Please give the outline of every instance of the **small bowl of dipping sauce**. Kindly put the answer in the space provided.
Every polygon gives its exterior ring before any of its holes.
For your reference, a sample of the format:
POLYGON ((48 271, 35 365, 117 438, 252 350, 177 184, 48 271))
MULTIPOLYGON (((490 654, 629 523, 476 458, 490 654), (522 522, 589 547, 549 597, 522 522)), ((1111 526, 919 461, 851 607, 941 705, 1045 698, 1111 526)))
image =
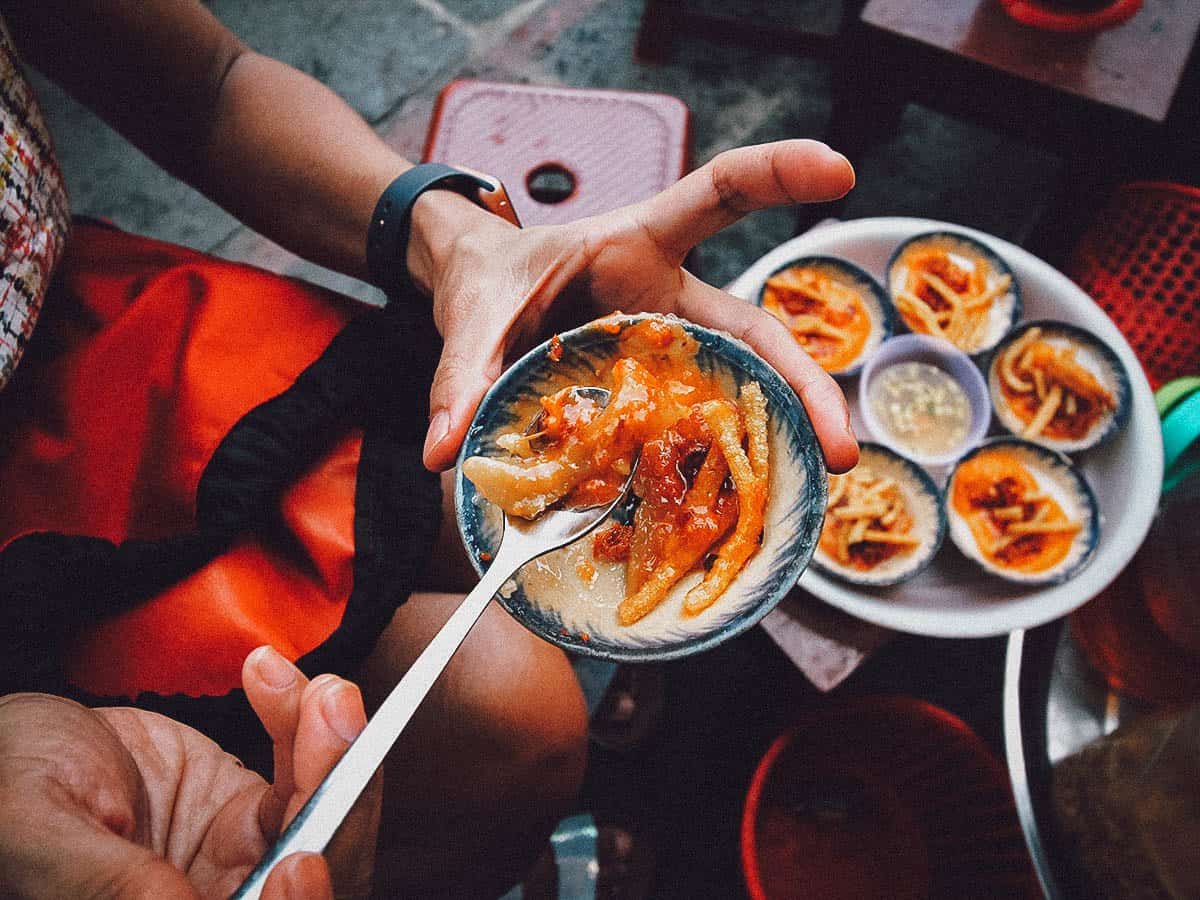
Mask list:
POLYGON ((920 334, 906 334, 885 341, 864 366, 859 383, 859 411, 874 439, 916 463, 927 466, 947 466, 983 439, 990 425, 991 405, 983 375, 967 355, 945 340, 920 334))

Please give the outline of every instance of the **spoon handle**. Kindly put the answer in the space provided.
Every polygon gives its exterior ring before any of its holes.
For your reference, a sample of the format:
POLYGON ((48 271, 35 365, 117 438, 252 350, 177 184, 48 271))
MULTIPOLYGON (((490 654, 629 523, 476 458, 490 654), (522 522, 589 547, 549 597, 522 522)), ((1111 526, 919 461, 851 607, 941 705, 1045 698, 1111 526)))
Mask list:
POLYGON ((467 596, 408 670, 340 760, 335 765, 231 900, 254 900, 260 896, 269 872, 284 857, 299 851, 322 852, 325 848, 435 682, 494 596, 524 561, 498 556, 478 584, 467 596))

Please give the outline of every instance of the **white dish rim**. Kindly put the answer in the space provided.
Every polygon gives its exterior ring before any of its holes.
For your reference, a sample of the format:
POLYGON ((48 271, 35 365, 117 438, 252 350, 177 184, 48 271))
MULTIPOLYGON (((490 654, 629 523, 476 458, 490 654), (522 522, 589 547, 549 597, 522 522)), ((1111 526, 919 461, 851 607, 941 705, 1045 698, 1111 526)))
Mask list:
POLYGON ((965 226, 930 219, 902 217, 878 217, 827 223, 780 245, 756 261, 725 289, 752 303, 760 281, 791 258, 818 253, 838 256, 837 247, 847 242, 869 240, 897 244, 926 229, 958 231, 991 246, 1017 272, 1026 272, 1060 303, 1064 303, 1081 324, 1113 349, 1129 374, 1131 411, 1123 440, 1131 456, 1127 469, 1137 472, 1139 482, 1154 488, 1136 493, 1118 518, 1101 523, 1108 539, 1086 568, 1065 583, 1021 592, 1010 601, 977 608, 922 608, 898 605, 894 599, 881 598, 825 576, 810 567, 800 578, 799 586, 829 604, 859 618, 894 630, 936 637, 959 638, 992 637, 1040 625, 1066 615, 1099 594, 1121 573, 1143 542, 1157 510, 1163 474, 1163 454, 1159 419, 1148 381, 1133 350, 1112 321, 1079 287, 1054 267, 1011 242, 965 226))

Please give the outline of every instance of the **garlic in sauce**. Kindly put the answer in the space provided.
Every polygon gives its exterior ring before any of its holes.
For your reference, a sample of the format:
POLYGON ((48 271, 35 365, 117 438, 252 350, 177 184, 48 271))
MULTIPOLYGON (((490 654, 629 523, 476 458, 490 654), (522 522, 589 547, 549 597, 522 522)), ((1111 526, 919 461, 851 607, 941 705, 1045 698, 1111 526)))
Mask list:
POLYGON ((939 367, 924 362, 908 361, 893 365, 877 373, 872 380, 868 394, 874 416, 893 441, 917 454, 938 455, 949 453, 962 445, 968 434, 972 415, 969 400, 964 390, 953 377, 939 367))

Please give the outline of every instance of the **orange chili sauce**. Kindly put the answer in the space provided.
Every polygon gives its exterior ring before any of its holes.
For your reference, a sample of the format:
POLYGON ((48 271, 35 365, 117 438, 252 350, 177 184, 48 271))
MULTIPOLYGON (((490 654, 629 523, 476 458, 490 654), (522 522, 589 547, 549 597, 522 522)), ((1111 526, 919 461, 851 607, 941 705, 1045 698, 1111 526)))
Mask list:
MULTIPOLYGON (((1065 404, 1060 404, 1054 415, 1041 432, 1044 437, 1060 440, 1080 440, 1087 436, 1096 423, 1111 406, 1075 392, 1076 411, 1073 415, 1066 412, 1065 404)), ((1003 378, 998 378, 1002 395, 1015 416, 1026 425, 1035 417, 1042 403, 1035 392, 1019 393, 1013 390, 1003 378)), ((1103 387, 1096 381, 1097 390, 1104 391, 1103 387)))
MULTIPOLYGON (((596 384, 612 387, 612 370, 632 359, 652 375, 644 401, 634 402, 630 419, 675 408, 685 413, 668 428, 648 433, 640 442, 641 460, 632 490, 642 499, 646 514, 635 518, 654 534, 635 534, 635 526, 613 526, 593 538, 593 557, 613 561, 630 560, 630 547, 637 544, 641 549, 636 563, 642 577, 665 561, 655 549, 662 550, 670 536, 680 531, 685 540, 718 539, 737 519, 737 496, 731 485, 719 495, 713 509, 689 509, 684 502, 689 481, 713 440, 701 418, 690 411, 703 401, 729 398, 721 382, 701 372, 695 362, 696 344, 678 324, 652 318, 622 329, 619 353, 597 375, 596 384)), ((612 446, 596 447, 593 459, 599 466, 599 474, 580 483, 564 499, 565 506, 598 505, 614 500, 625 482, 633 454, 621 450, 629 441, 618 438, 612 446)), ((600 412, 571 402, 568 387, 539 401, 546 414, 542 426, 548 437, 561 441, 600 412)), ((630 584, 640 582, 639 574, 630 570, 630 584)))
MULTIPOLYGON (((972 272, 957 265, 945 249, 932 248, 914 249, 905 254, 904 261, 908 268, 905 288, 927 303, 935 313, 948 309, 951 305, 921 277, 919 273, 928 273, 939 278, 960 296, 981 293, 986 287, 986 266, 978 263, 972 272)), ((900 311, 900 315, 911 330, 920 333, 928 333, 924 323, 917 317, 900 311)))
MULTIPOLYGON (((1046 571, 1067 557, 1076 535, 1069 533, 1022 535, 994 554, 988 549, 1004 537, 1007 523, 993 518, 992 510, 1020 504, 1020 497, 1039 491, 1037 482, 1022 462, 1009 452, 998 449, 981 452, 961 465, 955 475, 952 491, 952 506, 968 524, 979 550, 988 561, 1001 568, 1032 574, 1046 571)), ((1048 498, 1040 503, 1048 508, 1047 522, 1065 522, 1068 518, 1054 498, 1048 498)), ((1022 521, 1029 521, 1036 512, 1036 504, 1026 502, 1022 521)))
MULTIPOLYGON (((768 283, 764 289, 762 307, 791 328, 793 316, 806 314, 818 316, 831 325, 847 333, 849 338, 844 341, 830 337, 793 331, 795 339, 823 369, 829 372, 841 371, 849 366, 860 356, 871 333, 871 320, 857 286, 838 280, 840 285, 856 292, 851 310, 836 309, 813 299, 804 293, 768 283)), ((825 272, 816 268, 794 267, 785 271, 811 278, 814 287, 819 293, 833 279, 825 272)))

